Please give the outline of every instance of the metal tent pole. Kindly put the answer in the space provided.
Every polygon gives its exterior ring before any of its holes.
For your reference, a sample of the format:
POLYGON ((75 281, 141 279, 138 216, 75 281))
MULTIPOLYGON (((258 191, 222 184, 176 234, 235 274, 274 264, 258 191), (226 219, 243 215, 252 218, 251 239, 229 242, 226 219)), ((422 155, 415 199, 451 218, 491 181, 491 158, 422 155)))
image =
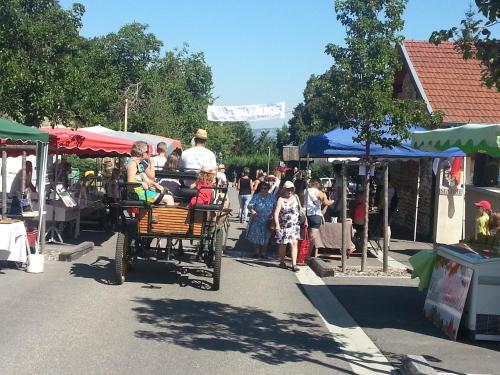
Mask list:
POLYGON ((1 169, 2 181, 2 216, 5 218, 7 214, 7 154, 5 150, 2 150, 2 165, 1 169))
POLYGON ((47 166, 48 160, 48 143, 39 143, 37 149, 37 155, 40 155, 39 159, 41 165, 38 165, 38 171, 37 186, 39 194, 39 207, 38 230, 38 236, 37 240, 40 246, 40 249, 43 254, 45 246, 45 213, 44 215, 45 207, 46 181, 47 166))
POLYGON ((421 163, 419 158, 418 165, 417 185, 416 203, 415 212, 414 228, 414 232, 413 241, 416 242, 417 227, 418 219, 419 202, 420 194, 420 181, 421 167, 421 163))
POLYGON ((388 220, 388 213, 389 209, 388 204, 389 204, 388 199, 388 181, 389 183, 388 174, 389 168, 388 163, 384 163, 384 186, 383 190, 384 196, 384 202, 383 219, 384 227, 383 250, 383 272, 388 272, 388 260, 389 240, 389 236, 388 229, 389 225, 388 220))

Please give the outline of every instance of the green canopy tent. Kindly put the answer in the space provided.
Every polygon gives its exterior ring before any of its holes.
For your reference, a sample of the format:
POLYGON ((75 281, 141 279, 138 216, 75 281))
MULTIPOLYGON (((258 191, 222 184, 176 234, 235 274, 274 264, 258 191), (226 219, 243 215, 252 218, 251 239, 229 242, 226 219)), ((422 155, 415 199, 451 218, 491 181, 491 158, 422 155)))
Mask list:
POLYGON ((489 125, 475 124, 468 124, 466 125, 443 129, 439 129, 427 131, 419 131, 412 133, 412 145, 417 148, 427 151, 442 151, 454 147, 459 148, 467 154, 479 152, 487 154, 494 157, 500 157, 500 125, 496 124, 489 125))
MULTIPOLYGON (((21 142, 26 144, 36 144, 37 152, 37 187, 39 195, 38 239, 37 240, 39 244, 42 244, 44 238, 43 227, 42 225, 44 216, 43 214, 45 207, 45 178, 47 169, 48 149, 49 134, 32 127, 26 126, 6 119, 0 118, 0 140, 5 141, 21 142)), ((2 214, 5 215, 7 208, 7 198, 6 183, 7 171, 6 167, 7 151, 8 146, 3 142, 0 148, 2 151, 2 214)))

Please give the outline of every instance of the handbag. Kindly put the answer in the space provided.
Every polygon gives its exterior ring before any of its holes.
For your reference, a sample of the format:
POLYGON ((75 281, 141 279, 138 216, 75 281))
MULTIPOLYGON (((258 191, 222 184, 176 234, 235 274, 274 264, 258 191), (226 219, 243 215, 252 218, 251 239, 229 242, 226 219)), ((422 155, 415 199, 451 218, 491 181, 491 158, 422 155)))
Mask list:
POLYGON ((300 264, 306 264, 309 256, 310 248, 310 241, 308 235, 308 228, 306 225, 304 228, 304 238, 298 241, 298 250, 297 263, 300 264))
POLYGON ((299 199, 298 199, 297 195, 295 196, 298 204, 299 210, 299 224, 302 225, 304 224, 306 220, 306 216, 305 211, 301 204, 300 203, 299 199))

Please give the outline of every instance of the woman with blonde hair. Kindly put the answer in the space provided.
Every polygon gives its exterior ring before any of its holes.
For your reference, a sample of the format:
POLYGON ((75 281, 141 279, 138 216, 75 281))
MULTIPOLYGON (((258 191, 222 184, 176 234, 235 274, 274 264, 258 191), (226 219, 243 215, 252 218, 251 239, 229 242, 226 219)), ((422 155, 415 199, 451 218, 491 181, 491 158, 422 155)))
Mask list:
POLYGON ((276 230, 276 234, 275 239, 278 246, 278 253, 280 261, 279 268, 287 268, 285 261, 286 248, 289 243, 291 247, 292 265, 291 269, 296 273, 299 269, 296 264, 297 260, 298 247, 298 241, 300 238, 300 214, 301 206, 298 197, 294 192, 295 188, 291 181, 285 181, 280 198, 278 198, 274 212, 274 222, 276 230))
POLYGON ((138 141, 132 145, 131 152, 131 158, 127 166, 127 183, 138 183, 142 186, 138 186, 132 189, 131 193, 134 200, 142 200, 157 204, 162 203, 169 205, 173 205, 174 201, 172 196, 166 193, 163 187, 147 176, 146 172, 142 163, 144 161, 150 162, 149 148, 146 142, 138 141))

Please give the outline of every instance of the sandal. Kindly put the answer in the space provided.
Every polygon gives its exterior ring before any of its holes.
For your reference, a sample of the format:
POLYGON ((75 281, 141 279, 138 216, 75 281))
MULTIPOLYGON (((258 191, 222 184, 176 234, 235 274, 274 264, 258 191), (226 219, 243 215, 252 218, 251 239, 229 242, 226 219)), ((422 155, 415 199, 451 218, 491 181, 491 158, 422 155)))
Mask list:
POLYGON ((279 268, 286 269, 287 269, 286 263, 284 262, 280 262, 279 264, 279 268))
POLYGON ((290 269, 294 272, 297 272, 301 269, 297 266, 294 266, 290 269))

